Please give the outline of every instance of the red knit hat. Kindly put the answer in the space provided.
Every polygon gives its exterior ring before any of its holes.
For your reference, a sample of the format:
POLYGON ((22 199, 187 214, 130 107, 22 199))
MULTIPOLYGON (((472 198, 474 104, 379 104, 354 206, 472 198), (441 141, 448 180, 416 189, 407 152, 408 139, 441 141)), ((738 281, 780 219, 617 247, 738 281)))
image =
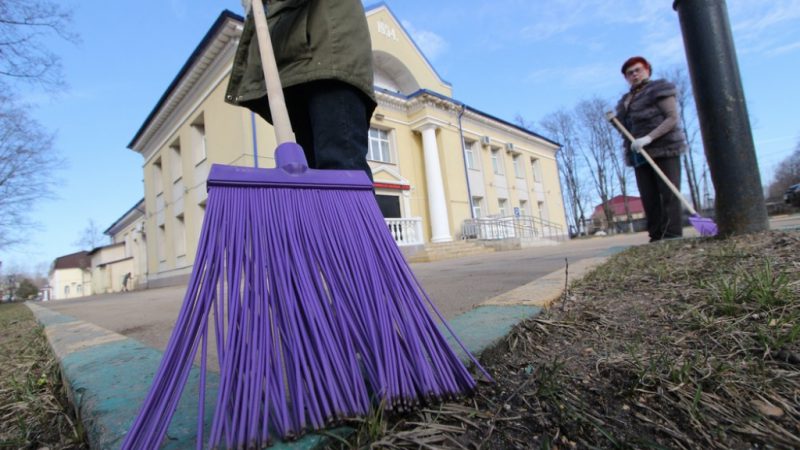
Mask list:
POLYGON ((642 63, 652 75, 652 66, 644 57, 640 56, 634 56, 625 61, 621 69, 622 74, 625 75, 626 71, 629 67, 638 63, 642 63))

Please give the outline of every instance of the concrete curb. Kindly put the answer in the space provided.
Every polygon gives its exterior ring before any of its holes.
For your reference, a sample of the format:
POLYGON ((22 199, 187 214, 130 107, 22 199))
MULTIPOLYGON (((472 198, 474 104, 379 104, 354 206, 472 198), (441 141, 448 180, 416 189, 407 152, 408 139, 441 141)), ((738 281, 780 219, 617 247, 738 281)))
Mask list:
MULTIPOLYGON (((28 302, 28 306, 43 326, 49 342, 60 364, 68 394, 87 433, 90 449, 118 449, 123 440, 146 396, 164 353, 138 341, 100 327, 28 302)), ((162 449, 179 450, 196 447, 197 403, 199 383, 199 370, 195 368, 191 372, 178 407, 168 430, 162 449)), ((327 438, 317 435, 309 434, 296 441, 287 443, 278 442, 269 448, 278 449, 308 450, 318 448, 327 438)), ((218 377, 210 371, 207 375, 207 402, 205 422, 207 430, 211 422, 218 377)))
MULTIPOLYGON (((28 306, 45 329, 45 333, 61 367, 68 393, 87 432, 90 447, 94 449, 117 449, 135 417, 148 391, 162 358, 163 353, 138 341, 100 327, 28 302, 28 306)), ((565 270, 558 270, 525 285, 496 297, 448 322, 452 330, 471 353, 478 355, 501 339, 518 323, 534 315, 560 297, 565 283, 565 270)), ((198 370, 193 369, 162 448, 167 449, 195 448, 197 426, 198 370)), ((292 449, 308 450, 320 448, 329 438, 316 434, 310 434, 294 442, 279 442, 270 447, 277 450, 292 449)), ((582 260, 569 266, 569 278, 573 281, 604 261, 605 257, 582 260)), ((209 372, 207 398, 213 399, 218 379, 216 375, 209 372)), ((443 330, 450 344, 465 362, 468 358, 451 334, 443 330)), ((206 407, 205 430, 210 425, 213 405, 206 407)), ((342 435, 349 433, 349 429, 342 428, 330 431, 342 435)))
POLYGON ((566 283, 579 279, 597 266, 607 261, 607 256, 584 259, 546 275, 532 282, 502 294, 487 301, 484 305, 506 306, 521 305, 547 307, 562 296, 566 283))

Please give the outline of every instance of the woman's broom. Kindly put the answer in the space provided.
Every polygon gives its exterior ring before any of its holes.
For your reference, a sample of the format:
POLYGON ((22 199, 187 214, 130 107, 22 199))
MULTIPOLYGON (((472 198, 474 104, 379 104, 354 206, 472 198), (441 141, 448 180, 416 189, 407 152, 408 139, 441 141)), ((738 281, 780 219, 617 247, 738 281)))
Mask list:
MULTIPOLYGON (((715 236, 718 232, 718 228, 715 222, 711 219, 700 216, 693 207, 657 165, 646 151, 637 152, 642 156, 661 179, 683 204, 690 213, 689 221, 701 236, 715 236)), ((613 112, 606 112, 606 117, 631 143, 636 139, 619 120, 613 112)))
MULTIPOLYGON (((209 448, 260 448, 274 437, 292 438, 312 429, 319 429, 348 417, 367 414, 372 406, 401 409, 436 399, 453 397, 472 391, 477 383, 446 342, 428 308, 445 322, 414 276, 392 238, 375 201, 372 183, 363 171, 309 170, 302 149, 294 142, 260 0, 252 2, 277 140, 275 170, 213 165, 208 180, 208 202, 194 267, 179 317, 148 395, 121 448, 150 450, 161 445, 197 353, 201 349, 197 449, 203 448, 206 435, 209 448), (213 326, 219 361, 219 386, 210 431, 203 433, 209 325, 213 326)), ((469 355, 485 376, 490 378, 473 357, 469 355)))

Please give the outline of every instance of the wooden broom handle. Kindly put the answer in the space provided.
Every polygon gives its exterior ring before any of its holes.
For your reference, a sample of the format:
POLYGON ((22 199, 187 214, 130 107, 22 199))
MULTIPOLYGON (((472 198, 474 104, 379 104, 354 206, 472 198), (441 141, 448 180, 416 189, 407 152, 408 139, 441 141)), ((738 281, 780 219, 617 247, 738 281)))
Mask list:
MULTIPOLYGON (((657 165, 646 151, 641 151, 637 153, 645 158, 645 159, 653 169, 683 204, 691 214, 696 216, 697 212, 657 165)), ((607 118, 632 144, 635 140, 635 137, 630 133, 618 119, 613 112, 610 111, 605 114, 607 118)))
POLYGON ((253 14, 258 45, 261 58, 267 93, 272 120, 278 145, 288 142, 296 143, 296 140, 291 125, 284 97, 277 65, 274 54, 264 8, 261 0, 251 0, 251 9, 253 14))

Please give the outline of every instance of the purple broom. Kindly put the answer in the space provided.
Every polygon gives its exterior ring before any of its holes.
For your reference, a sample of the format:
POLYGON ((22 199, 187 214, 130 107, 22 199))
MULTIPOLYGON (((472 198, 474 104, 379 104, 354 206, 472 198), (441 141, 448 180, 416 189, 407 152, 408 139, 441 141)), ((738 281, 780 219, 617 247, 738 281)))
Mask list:
MULTIPOLYGON (((689 220, 692 225, 698 232, 702 236, 715 236, 718 232, 718 228, 715 222, 711 219, 700 216, 688 201, 657 165, 646 151, 640 151, 639 153, 648 163, 651 167, 668 187, 684 205, 690 213, 689 220)), ((634 137, 619 120, 613 112, 610 111, 605 113, 607 118, 631 143, 636 139, 634 137)))
MULTIPOLYGON (((200 394, 198 412, 197 448, 261 448, 276 438, 287 439, 337 423, 343 418, 366 415, 371 408, 403 409, 434 400, 456 397, 475 390, 476 382, 436 326, 440 322, 454 334, 414 276, 393 239, 374 198, 372 183, 363 171, 309 170, 302 148, 294 142, 260 0, 252 3, 270 103, 279 145, 275 152, 275 170, 213 165, 208 180, 208 201, 195 262, 180 314, 147 397, 123 443, 122 449, 155 449, 161 445, 199 349, 200 353, 200 394), (204 430, 208 334, 212 331, 218 352, 219 384, 210 430, 204 430)), ((488 380, 489 376, 456 336, 456 341, 488 380)))

